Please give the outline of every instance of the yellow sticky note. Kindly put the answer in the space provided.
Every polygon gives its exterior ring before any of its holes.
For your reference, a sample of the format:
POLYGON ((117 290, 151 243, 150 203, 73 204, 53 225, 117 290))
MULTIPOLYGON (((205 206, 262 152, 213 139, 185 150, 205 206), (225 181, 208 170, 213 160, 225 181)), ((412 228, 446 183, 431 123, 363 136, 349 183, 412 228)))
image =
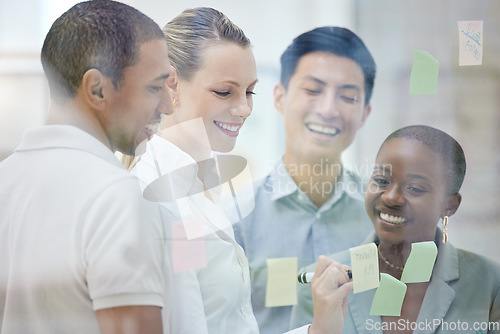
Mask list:
POLYGON ((438 251, 434 242, 430 241, 424 242, 412 243, 410 254, 405 264, 401 279, 402 282, 407 283, 411 283, 428 282, 430 279, 438 251))
POLYGON ((482 65, 483 47, 483 21, 458 21, 459 47, 459 66, 482 65))
POLYGON ((357 293, 379 287, 379 270, 378 261, 377 246, 373 243, 363 245, 349 249, 351 257, 351 262, 353 282, 353 292, 357 293))
POLYGON ((409 91, 410 95, 426 95, 437 94, 437 88, 439 68, 439 61, 426 51, 418 50, 414 52, 414 57, 410 80, 409 91))
POLYGON ((382 273, 380 275, 380 285, 376 291, 372 303, 370 311, 370 315, 391 316, 400 316, 402 305, 407 289, 406 284, 388 274, 382 273))
POLYGON ((297 279, 298 263, 296 257, 291 257, 289 258, 277 258, 267 259, 267 281, 265 307, 269 307, 282 306, 297 305, 297 279))

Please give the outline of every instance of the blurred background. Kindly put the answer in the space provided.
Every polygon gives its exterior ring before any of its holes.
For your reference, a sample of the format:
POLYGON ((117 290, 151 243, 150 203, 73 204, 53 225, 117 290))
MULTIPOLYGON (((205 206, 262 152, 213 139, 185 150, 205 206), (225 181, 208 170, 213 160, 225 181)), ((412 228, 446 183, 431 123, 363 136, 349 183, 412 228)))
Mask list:
MULTIPOLYGON (((161 27, 187 7, 209 6, 220 10, 243 29, 252 42, 257 65, 259 79, 254 100, 254 111, 241 132, 234 153, 248 158, 254 178, 262 178, 281 156, 284 146, 284 131, 281 116, 274 110, 272 91, 279 78, 279 57, 293 38, 305 31, 319 26, 332 25, 347 27, 359 35, 373 54, 378 67, 372 103, 372 113, 353 144, 344 155, 344 162, 368 177, 380 144, 390 132, 405 125, 424 124, 440 128, 455 137, 464 148, 468 164, 466 179, 462 188, 463 202, 457 213, 451 218, 449 228, 450 241, 458 247, 477 252, 500 262, 500 207, 499 202, 500 176, 500 1, 492 0, 307 0, 260 0, 244 1, 222 0, 123 0, 153 18, 161 27), (414 50, 426 50, 439 61, 438 95, 409 95, 409 82, 414 50), (458 21, 483 20, 483 63, 479 66, 458 66, 458 21)), ((21 140, 23 130, 30 126, 43 124, 49 105, 48 87, 40 64, 39 55, 43 40, 53 21, 78 1, 68 0, 0 0, 0 161, 9 155, 21 140)))

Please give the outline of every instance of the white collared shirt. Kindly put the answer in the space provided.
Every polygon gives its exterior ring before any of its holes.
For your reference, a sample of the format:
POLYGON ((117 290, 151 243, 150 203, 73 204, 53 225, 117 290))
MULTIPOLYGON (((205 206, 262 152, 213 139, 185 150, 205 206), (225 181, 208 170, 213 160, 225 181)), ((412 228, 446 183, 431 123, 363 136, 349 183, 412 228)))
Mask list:
POLYGON ((170 266, 161 240, 166 238, 158 206, 143 199, 135 177, 130 175, 106 146, 91 135, 73 126, 51 125, 26 129, 21 144, 14 153, 0 164, 0 264, 0 333, 98 333, 100 328, 94 310, 131 305, 151 305, 163 307, 164 320, 168 318, 169 301, 162 299, 168 297, 169 277, 165 277, 170 266))
MULTIPOLYGON (((171 251, 174 258, 173 301, 170 328, 171 333, 212 333, 223 334, 258 333, 258 327, 252 311, 250 296, 250 284, 248 264, 242 248, 235 241, 231 224, 220 207, 204 196, 202 183, 197 177, 197 164, 190 156, 171 143, 155 135, 148 144, 148 149, 133 170, 141 181, 141 186, 146 193, 149 186, 163 176, 166 181, 161 187, 170 187, 170 194, 166 195, 170 202, 162 202, 162 206, 180 219, 174 224, 173 229, 178 231, 179 226, 184 227, 184 232, 188 232, 187 238, 178 235, 171 241, 171 251), (184 264, 184 268, 176 268, 176 263, 184 264), (178 248, 185 252, 180 254, 178 248)), ((212 189, 209 194, 218 202, 217 189, 212 189)), ((157 199, 161 199, 161 194, 155 193, 157 199)))

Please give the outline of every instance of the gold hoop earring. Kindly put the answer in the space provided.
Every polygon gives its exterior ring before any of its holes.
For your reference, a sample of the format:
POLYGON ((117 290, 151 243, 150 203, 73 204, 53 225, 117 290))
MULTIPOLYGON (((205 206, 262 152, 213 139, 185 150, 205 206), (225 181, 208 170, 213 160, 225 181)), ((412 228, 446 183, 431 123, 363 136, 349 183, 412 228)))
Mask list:
POLYGON ((448 242, 447 225, 448 227, 449 218, 448 216, 444 216, 443 218, 442 225, 442 240, 443 244, 446 244, 448 242))
POLYGON ((176 100, 174 97, 172 103, 173 101, 173 105, 174 109, 177 108, 178 105, 176 100))

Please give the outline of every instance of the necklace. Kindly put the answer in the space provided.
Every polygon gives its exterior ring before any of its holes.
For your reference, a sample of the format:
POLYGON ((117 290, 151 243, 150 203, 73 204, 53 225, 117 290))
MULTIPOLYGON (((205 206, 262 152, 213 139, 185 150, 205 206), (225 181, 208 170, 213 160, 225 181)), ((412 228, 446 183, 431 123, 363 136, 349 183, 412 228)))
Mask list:
POLYGON ((392 268, 395 269, 400 270, 398 271, 403 271, 404 267, 398 266, 395 265, 389 262, 382 254, 380 250, 380 245, 378 245, 377 250, 378 248, 378 252, 383 261, 392 268))

